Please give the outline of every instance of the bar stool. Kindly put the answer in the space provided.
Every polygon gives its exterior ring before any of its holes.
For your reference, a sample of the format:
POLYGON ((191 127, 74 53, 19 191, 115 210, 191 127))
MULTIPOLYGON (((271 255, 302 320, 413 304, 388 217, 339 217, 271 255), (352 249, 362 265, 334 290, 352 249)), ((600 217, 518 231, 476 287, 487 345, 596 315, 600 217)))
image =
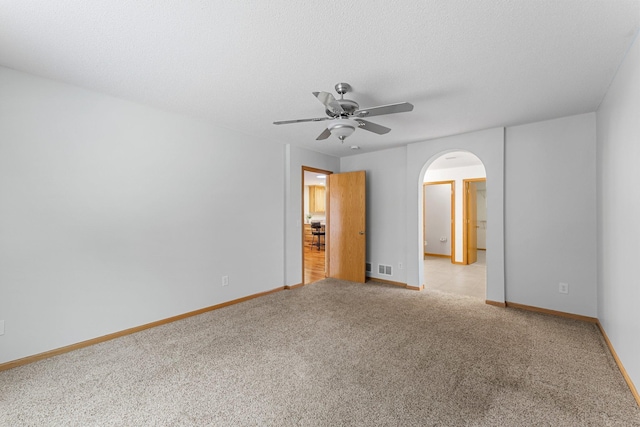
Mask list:
POLYGON ((320 221, 312 221, 310 225, 312 233, 312 237, 311 246, 316 245, 319 251, 321 248, 321 246, 324 246, 324 242, 322 241, 325 236, 325 231, 320 221), (317 237, 317 242, 315 241, 317 237))

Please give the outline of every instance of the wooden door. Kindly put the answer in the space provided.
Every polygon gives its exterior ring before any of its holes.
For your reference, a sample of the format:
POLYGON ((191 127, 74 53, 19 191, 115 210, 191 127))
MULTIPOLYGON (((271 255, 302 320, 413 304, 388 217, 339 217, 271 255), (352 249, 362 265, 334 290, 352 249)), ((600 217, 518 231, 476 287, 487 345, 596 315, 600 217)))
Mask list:
POLYGON ((329 277, 361 283, 365 283, 366 236, 365 219, 366 213, 365 199, 365 170, 346 173, 328 175, 329 185, 328 190, 329 194, 328 201, 328 227, 329 233, 327 243, 329 250, 329 263, 328 267, 329 277))
POLYGON ((471 264, 477 262, 477 230, 478 226, 477 219, 477 187, 476 182, 472 182, 466 181, 466 218, 465 218, 467 226, 466 235, 467 235, 466 250, 467 251, 466 264, 471 264))

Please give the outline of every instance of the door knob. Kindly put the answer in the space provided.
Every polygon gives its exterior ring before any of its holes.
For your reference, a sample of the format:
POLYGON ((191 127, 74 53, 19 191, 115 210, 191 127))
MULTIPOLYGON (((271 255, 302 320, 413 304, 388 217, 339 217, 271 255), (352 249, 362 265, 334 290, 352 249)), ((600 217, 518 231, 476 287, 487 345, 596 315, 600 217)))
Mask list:
POLYGON ((364 231, 359 231, 359 235, 364 235, 364 231))

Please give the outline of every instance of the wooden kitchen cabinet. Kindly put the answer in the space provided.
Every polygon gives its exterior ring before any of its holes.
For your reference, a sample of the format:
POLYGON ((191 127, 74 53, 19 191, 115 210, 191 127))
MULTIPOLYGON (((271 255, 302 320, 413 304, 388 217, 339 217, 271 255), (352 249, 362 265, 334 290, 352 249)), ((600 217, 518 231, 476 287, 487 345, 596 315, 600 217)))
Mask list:
POLYGON ((324 213, 326 209, 326 191, 324 186, 309 186, 309 212, 316 213, 324 213))

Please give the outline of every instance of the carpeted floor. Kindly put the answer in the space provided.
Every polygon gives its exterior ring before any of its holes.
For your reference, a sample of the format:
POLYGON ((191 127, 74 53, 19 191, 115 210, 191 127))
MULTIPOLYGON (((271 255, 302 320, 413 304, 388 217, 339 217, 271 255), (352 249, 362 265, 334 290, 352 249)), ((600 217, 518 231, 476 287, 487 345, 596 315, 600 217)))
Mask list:
POLYGON ((383 284, 355 284, 328 279, 302 288, 273 294, 0 373, 0 426, 175 426, 252 425, 297 426, 350 425, 379 426, 640 426, 640 412, 595 325, 523 311, 488 306, 478 299, 432 291, 418 292, 383 284))

